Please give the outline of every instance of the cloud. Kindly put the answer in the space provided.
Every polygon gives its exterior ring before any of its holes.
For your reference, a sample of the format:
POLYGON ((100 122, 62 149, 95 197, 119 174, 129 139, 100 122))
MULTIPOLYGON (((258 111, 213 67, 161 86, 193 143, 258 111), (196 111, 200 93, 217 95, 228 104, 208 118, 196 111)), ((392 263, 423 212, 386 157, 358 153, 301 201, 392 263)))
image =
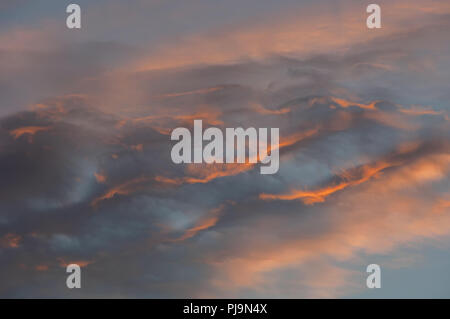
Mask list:
MULTIPOLYGON (((404 256, 406 246, 419 256, 423 255, 420 243, 428 243, 439 253, 436 243, 446 243, 450 231, 448 181, 449 172, 448 83, 449 57, 447 4, 440 1, 383 3, 383 30, 367 30, 361 20, 366 12, 361 4, 342 6, 342 16, 331 9, 327 0, 298 10, 270 10, 270 20, 253 12, 232 26, 203 20, 163 33, 130 36, 127 27, 113 35, 107 26, 146 26, 152 19, 114 19, 89 26, 89 35, 76 35, 59 31, 19 29, 2 31, 0 44, 0 91, 3 105, 0 121, 0 213, 1 297, 341 297, 360 292, 365 282, 360 269, 381 254, 394 265, 397 254, 404 256), (253 164, 175 165, 170 158, 170 131, 179 126, 191 128, 194 119, 202 119, 205 127, 280 127, 280 170, 275 176, 262 176, 253 164), (71 263, 83 265, 83 290, 65 290, 65 265, 71 263), (342 23, 338 29, 334 24, 337 17, 342 23)), ((113 18, 124 6, 116 1, 109 7, 100 2, 89 15, 97 16, 107 7, 113 18)), ((151 3, 180 17, 202 11, 177 12, 178 5, 151 3)), ((400 264, 421 275, 413 260, 406 258, 400 264)))
POLYGON ((20 244, 21 240, 21 236, 11 233, 4 235, 0 240, 0 246, 8 248, 18 248, 20 244))
POLYGON ((383 8, 383 12, 389 12, 389 18, 384 20, 384 27, 376 32, 368 32, 361 18, 365 10, 365 5, 353 1, 352 5, 345 6, 338 12, 323 9, 331 4, 323 0, 319 6, 304 6, 288 13, 283 12, 279 18, 276 13, 256 23, 249 23, 233 28, 211 31, 205 34, 186 37, 184 41, 166 45, 132 66, 140 70, 184 67, 189 65, 234 63, 244 58, 259 59, 264 59, 273 54, 293 55, 298 54, 305 56, 330 51, 345 52, 354 45, 406 30, 410 27, 412 20, 429 21, 439 14, 443 15, 449 12, 450 8, 441 1, 431 1, 425 9, 420 1, 412 1, 385 2, 379 3, 383 8), (301 10, 303 19, 299 19, 295 13, 301 10), (335 28, 336 19, 339 19, 339 28, 335 28), (344 31, 346 36, 341 36, 344 31))
POLYGON ((17 128, 9 132, 14 137, 14 139, 18 139, 20 137, 25 134, 27 135, 31 135, 31 136, 41 131, 46 131, 52 128, 48 127, 36 127, 30 126, 28 127, 23 127, 17 128))

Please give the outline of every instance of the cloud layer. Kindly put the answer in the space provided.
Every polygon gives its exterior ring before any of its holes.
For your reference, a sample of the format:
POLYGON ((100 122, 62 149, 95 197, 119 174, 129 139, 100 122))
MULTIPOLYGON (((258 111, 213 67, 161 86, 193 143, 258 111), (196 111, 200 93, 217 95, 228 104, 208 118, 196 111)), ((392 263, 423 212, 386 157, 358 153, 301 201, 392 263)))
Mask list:
MULTIPOLYGON (((300 4, 302 19, 292 17, 293 2, 263 2, 261 9, 279 8, 270 26, 259 23, 257 17, 267 17, 267 12, 254 12, 251 5, 234 18, 242 22, 234 25, 206 20, 152 35, 157 46, 135 44, 146 37, 140 33, 127 40, 125 29, 114 35, 99 23, 91 24, 91 33, 66 36, 69 31, 52 28, 56 19, 42 19, 42 29, 13 24, 0 35, 0 87, 2 106, 0 124, 0 297, 342 297, 355 295, 365 289, 365 266, 375 260, 384 260, 382 267, 393 268, 401 258, 403 267, 415 267, 407 251, 415 249, 414 256, 421 255, 421 243, 446 248, 450 232, 449 195, 450 146, 448 88, 450 81, 450 7, 443 1, 430 1, 427 7, 417 1, 385 3, 386 23, 380 32, 364 28, 365 9, 350 0, 334 11, 327 0, 312 5, 300 4), (204 127, 280 127, 280 171, 275 175, 260 175, 258 164, 172 164, 170 132, 178 126, 192 128, 194 119, 202 119, 204 127), (65 285, 65 265, 76 262, 83 267, 83 289, 69 290, 65 285), (333 19, 338 13, 343 19, 337 28, 333 19)), ((144 27, 138 11, 147 6, 160 9, 171 19, 185 19, 179 7, 153 2, 133 1, 127 20, 144 27)), ((123 5, 115 1, 90 7, 88 18, 107 12, 118 19, 104 21, 108 25, 122 25, 123 5)), ((201 1, 192 1, 192 11, 216 13, 201 1)), ((7 2, 4 10, 21 11, 7 2)))

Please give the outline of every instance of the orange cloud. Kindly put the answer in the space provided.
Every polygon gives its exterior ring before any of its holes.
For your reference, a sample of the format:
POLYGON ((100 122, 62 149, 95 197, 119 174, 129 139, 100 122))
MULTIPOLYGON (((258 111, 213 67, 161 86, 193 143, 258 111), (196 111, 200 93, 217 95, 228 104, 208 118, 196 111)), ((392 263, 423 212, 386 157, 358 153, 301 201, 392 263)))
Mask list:
POLYGON ((140 189, 141 185, 140 184, 147 182, 149 179, 145 177, 139 177, 126 182, 110 189, 103 195, 95 199, 91 202, 91 206, 93 206, 97 205, 101 201, 113 198, 116 195, 127 195, 134 192, 139 189, 140 189))
POLYGON ((38 265, 34 268, 38 271, 47 271, 49 268, 49 266, 47 265, 38 265))
POLYGON ((14 139, 17 139, 23 135, 28 135, 32 136, 38 132, 47 131, 51 129, 51 127, 49 126, 28 126, 26 127, 21 127, 10 131, 10 135, 13 136, 14 139))
POLYGON ((361 22, 356 19, 358 15, 353 12, 342 13, 345 17, 341 17, 341 22, 345 24, 338 30, 347 29, 346 37, 339 36, 338 31, 329 24, 336 18, 316 11, 314 15, 305 16, 301 19, 288 17, 284 13, 281 19, 271 19, 279 23, 270 23, 270 27, 260 24, 241 26, 233 30, 218 30, 209 34, 186 37, 184 41, 173 45, 169 44, 150 56, 132 66, 138 70, 151 70, 182 67, 187 65, 206 64, 222 64, 235 62, 242 58, 262 59, 273 54, 290 54, 297 53, 308 54, 318 51, 324 51, 328 49, 336 49, 366 37, 370 38, 375 35, 365 32, 361 22), (308 37, 303 36, 308 33, 308 37))
POLYGON ((384 12, 389 12, 389 18, 383 22, 383 27, 375 32, 367 32, 367 28, 362 18, 365 14, 365 5, 342 6, 339 12, 339 28, 335 27, 337 17, 335 10, 323 10, 323 6, 303 5, 297 10, 289 12, 271 13, 271 17, 260 17, 257 21, 240 24, 233 28, 227 27, 210 31, 206 33, 187 36, 181 41, 162 45, 149 56, 126 67, 142 71, 184 67, 189 65, 234 63, 244 59, 252 59, 259 60, 269 57, 274 54, 279 54, 291 56, 306 56, 316 53, 348 51, 354 45, 399 32, 408 32, 411 28, 411 24, 417 21, 433 21, 435 14, 444 14, 450 12, 450 6, 444 1, 435 1, 427 3, 427 9, 424 9, 423 1, 414 1, 400 0, 395 2, 389 2, 382 5, 384 12), (301 12, 300 19, 298 12, 301 12))
MULTIPOLYGON (((404 243, 413 248, 413 243, 426 239, 436 239, 450 234, 450 211, 449 198, 442 198, 429 192, 434 183, 446 179, 450 170, 450 155, 443 153, 429 155, 385 173, 376 179, 371 179, 364 187, 354 188, 332 199, 332 203, 323 207, 323 212, 327 217, 326 230, 317 229, 316 234, 304 234, 300 223, 297 233, 281 238, 267 235, 276 231, 277 224, 283 229, 294 222, 292 216, 278 216, 275 224, 272 220, 261 220, 250 228, 245 227, 245 235, 234 232, 235 239, 234 244, 228 251, 205 257, 207 263, 215 267, 215 274, 210 283, 230 296, 241 288, 259 290, 270 289, 272 283, 267 273, 291 267, 306 272, 305 278, 311 278, 317 266, 330 264, 330 259, 338 261, 355 261, 360 251, 366 254, 389 254, 404 243), (247 242, 242 239, 250 237, 253 241, 247 242)), ((322 295, 328 293, 327 297, 335 297, 351 283, 336 279, 335 291, 329 292, 326 282, 312 280, 308 281, 308 286, 314 295, 322 295)), ((226 229, 220 231, 226 234, 226 229)))
POLYGON ((280 195, 272 194, 266 194, 264 193, 259 195, 259 198, 263 200, 292 200, 301 199, 306 204, 312 204, 325 201, 326 197, 336 192, 345 188, 351 184, 347 183, 341 183, 336 185, 328 186, 324 188, 313 191, 307 191, 295 190, 287 194, 278 194, 280 195))
POLYGON ((85 267, 88 265, 93 263, 93 261, 82 260, 74 261, 66 261, 66 260, 62 258, 58 258, 59 261, 59 265, 62 267, 66 267, 71 264, 75 264, 81 267, 85 267))
POLYGON ((98 183, 105 183, 107 178, 106 175, 98 173, 94 173, 94 175, 98 183))
POLYGON ((6 248, 18 248, 22 239, 23 238, 19 235, 11 233, 9 233, 0 238, 0 246, 6 248))
POLYGON ((219 110, 213 109, 206 106, 202 106, 200 110, 191 114, 182 114, 178 115, 168 114, 163 114, 139 117, 128 120, 122 120, 117 123, 116 127, 120 128, 124 126, 128 121, 135 124, 145 122, 150 122, 152 128, 164 135, 170 135, 171 130, 174 126, 173 120, 179 122, 186 124, 191 124, 195 120, 201 120, 207 124, 219 126, 224 124, 220 117, 223 113, 219 110), (156 122, 156 125, 153 125, 153 122, 156 122))
POLYGON ((399 111, 406 114, 413 115, 441 115, 444 113, 441 111, 436 111, 430 108, 426 108, 414 107, 412 108, 407 109, 405 108, 401 108, 399 111))
POLYGON ((155 180, 162 183, 174 185, 191 184, 207 183, 218 178, 230 176, 234 176, 250 170, 256 165, 252 163, 213 163, 211 164, 188 164, 187 170, 190 174, 197 175, 196 177, 166 178, 168 177, 159 176, 155 177, 155 180))
POLYGON ((291 112, 291 109, 287 107, 281 109, 275 110, 267 109, 265 108, 261 105, 257 103, 253 103, 252 105, 251 103, 251 108, 255 111, 261 114, 274 115, 279 115, 286 114, 291 112))
POLYGON ((331 100, 340 106, 344 108, 346 108, 352 106, 356 106, 363 109, 367 109, 372 110, 376 109, 376 105, 377 101, 372 102, 369 104, 364 104, 353 102, 343 99, 332 97, 331 96, 331 100))
POLYGON ((69 115, 69 109, 66 108, 66 103, 86 103, 90 98, 89 96, 82 94, 70 94, 59 97, 50 99, 50 100, 32 105, 31 109, 41 118, 48 118, 54 120, 61 120, 65 116, 69 115))
POLYGON ((171 97, 176 97, 189 95, 204 94, 205 94, 221 90, 225 88, 225 86, 218 86, 216 87, 208 88, 182 92, 176 93, 170 93, 162 95, 162 97, 166 98, 171 97))
POLYGON ((174 119, 185 122, 191 122, 194 120, 202 120, 209 124, 214 125, 223 125, 222 121, 218 119, 221 114, 221 112, 216 110, 209 110, 207 111, 194 113, 194 114, 174 116, 174 119))
POLYGON ((193 237, 199 232, 210 228, 214 226, 215 226, 219 219, 219 216, 224 207, 222 204, 220 207, 216 208, 209 212, 207 216, 199 221, 195 226, 186 230, 184 234, 180 237, 172 241, 176 242, 185 240, 193 237))
POLYGON ((227 164, 215 163, 213 164, 189 164, 188 170, 191 174, 195 174, 200 177, 185 177, 184 181, 189 184, 202 183, 207 183, 213 180, 221 177, 232 176, 245 172, 252 169, 256 165, 252 163, 233 163, 227 164))
POLYGON ((135 145, 131 145, 130 147, 131 149, 136 151, 141 152, 143 151, 143 144, 139 144, 135 145))
POLYGON ((263 200, 294 200, 301 199, 305 204, 309 205, 325 201, 326 197, 331 195, 350 186, 358 185, 367 181, 378 174, 386 168, 397 165, 393 163, 380 162, 372 165, 366 165, 356 170, 350 170, 342 173, 340 176, 343 180, 342 182, 314 190, 309 191, 301 190, 294 190, 286 194, 260 194, 259 198, 263 200))

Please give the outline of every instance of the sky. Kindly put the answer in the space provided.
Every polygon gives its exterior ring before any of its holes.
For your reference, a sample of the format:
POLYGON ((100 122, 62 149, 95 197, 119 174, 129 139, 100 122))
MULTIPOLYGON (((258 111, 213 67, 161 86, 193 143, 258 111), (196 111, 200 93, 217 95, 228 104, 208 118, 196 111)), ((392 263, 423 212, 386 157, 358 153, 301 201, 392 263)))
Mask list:
POLYGON ((68 0, 0 0, 0 297, 11 298, 450 298, 450 134, 449 127, 450 69, 450 2, 443 0, 377 1, 381 8, 382 29, 367 29, 366 3, 355 0, 147 0, 80 0, 82 29, 66 28, 68 0), (194 119, 202 120, 204 127, 280 128, 280 170, 274 175, 260 175, 259 164, 174 164, 171 159, 171 131, 178 127, 192 128, 194 119), (66 288, 66 266, 75 263, 82 267, 82 289, 66 288), (368 289, 366 285, 368 264, 381 266, 381 289, 368 289))

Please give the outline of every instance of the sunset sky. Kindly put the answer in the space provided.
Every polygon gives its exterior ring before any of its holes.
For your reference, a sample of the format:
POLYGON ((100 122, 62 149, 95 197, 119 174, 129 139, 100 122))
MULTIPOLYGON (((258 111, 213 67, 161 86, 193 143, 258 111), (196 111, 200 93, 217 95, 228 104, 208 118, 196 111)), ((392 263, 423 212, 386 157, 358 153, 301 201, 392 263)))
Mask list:
POLYGON ((79 0, 0 0, 0 297, 7 298, 379 298, 450 298, 450 2, 446 0, 421 0, 375 1, 382 9, 382 29, 368 29, 366 7, 371 3, 358 0, 79 0), (171 159, 171 131, 178 127, 192 128, 197 118, 206 127, 280 128, 280 168, 276 175, 260 175, 260 164, 174 164, 171 159), (65 267, 74 262, 82 267, 82 289, 67 289, 65 267), (66 6, 72 2, 81 5, 81 30, 66 28, 66 6), (382 273, 382 289, 366 288, 366 266, 378 263, 382 273))

